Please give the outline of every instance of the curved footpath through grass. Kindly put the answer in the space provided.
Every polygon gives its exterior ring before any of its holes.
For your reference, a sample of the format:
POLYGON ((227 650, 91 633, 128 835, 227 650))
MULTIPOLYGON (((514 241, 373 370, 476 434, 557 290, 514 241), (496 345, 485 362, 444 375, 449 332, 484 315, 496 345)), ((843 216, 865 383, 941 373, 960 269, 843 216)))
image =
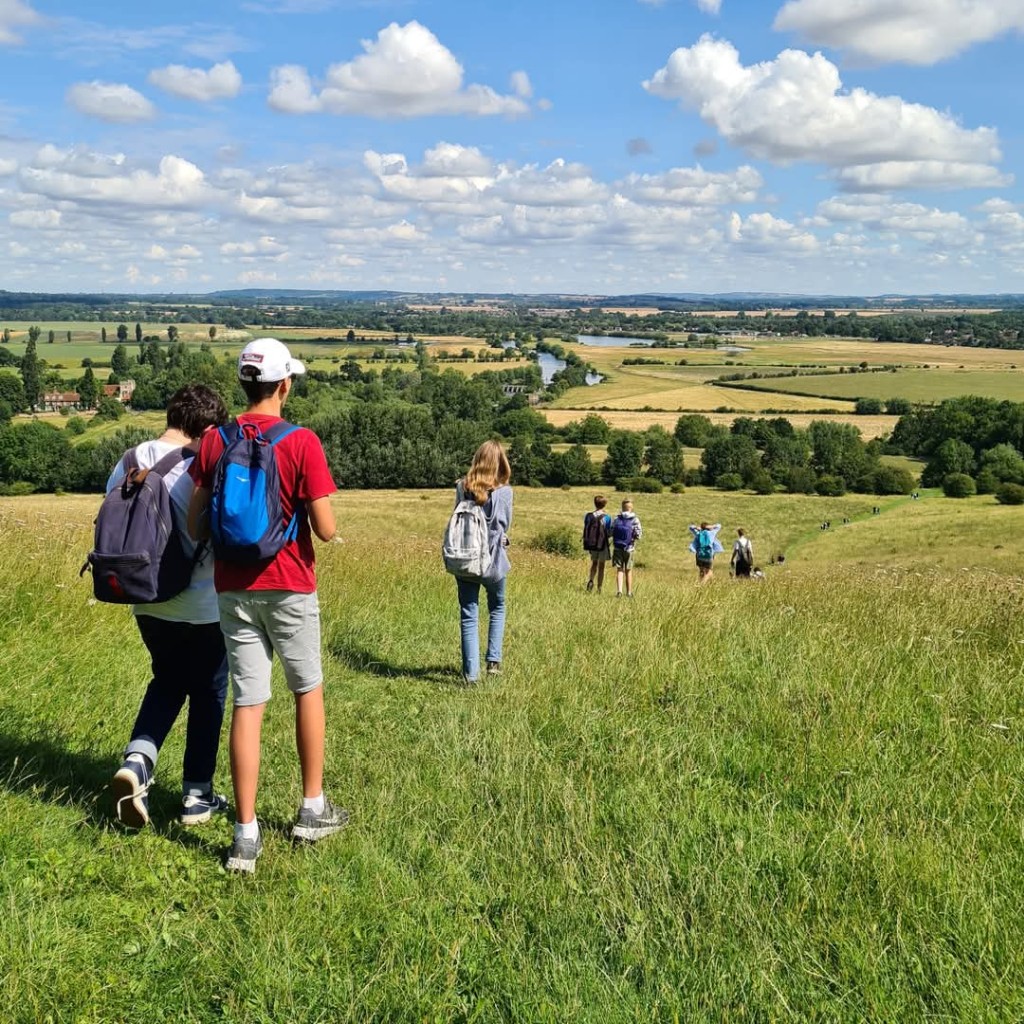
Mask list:
MULTIPOLYGON (((439 539, 451 501, 446 493, 340 494, 336 504, 347 543, 320 549, 328 717, 328 790, 354 812, 348 831, 312 850, 292 849, 284 833, 299 798, 289 699, 279 683, 267 714, 260 805, 267 845, 255 879, 227 877, 219 865, 230 822, 185 834, 173 823, 183 736, 178 728, 166 744, 153 801, 156 828, 132 837, 113 826, 106 788, 148 677, 141 644, 125 609, 93 604, 77 575, 97 502, 92 497, 0 500, 0 570, 6 586, 0 621, 0 1019, 7 1021, 828 1021, 1017 1020, 1024 1016, 1024 921, 1017 905, 1024 868, 1021 779, 1024 511, 985 500, 901 502, 864 519, 873 499, 762 498, 698 490, 636 499, 645 530, 635 601, 583 594, 584 563, 533 553, 524 542, 553 523, 579 524, 588 493, 518 490, 505 673, 499 682, 458 688, 455 586, 440 568, 439 539), (703 517, 750 529, 759 557, 785 549, 788 563, 762 583, 735 583, 722 568, 706 588, 696 587, 685 526, 703 517), (829 533, 807 537, 824 518, 834 523, 829 533)), ((225 756, 217 779, 229 787, 225 756)))

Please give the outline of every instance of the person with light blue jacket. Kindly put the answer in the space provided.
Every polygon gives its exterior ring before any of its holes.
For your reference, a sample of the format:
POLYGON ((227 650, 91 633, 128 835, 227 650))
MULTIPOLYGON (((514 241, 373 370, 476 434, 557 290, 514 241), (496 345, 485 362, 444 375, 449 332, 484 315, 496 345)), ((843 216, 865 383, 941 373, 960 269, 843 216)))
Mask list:
POLYGON ((496 441, 487 441, 477 450, 467 475, 456 485, 456 504, 470 499, 480 506, 487 521, 490 564, 485 574, 479 578, 456 577, 460 610, 462 667, 463 680, 468 684, 476 683, 480 669, 479 616, 479 594, 481 585, 486 593, 489 616, 486 658, 486 673, 491 676, 500 675, 506 612, 506 579, 511 567, 507 552, 509 542, 507 534, 512 522, 513 492, 509 482, 511 478, 511 467, 502 446, 496 441))
POLYGON ((692 524, 688 527, 694 538, 689 546, 689 550, 695 554, 699 580, 702 584, 711 579, 713 571, 713 559, 715 555, 724 551, 723 547, 716 537, 721 529, 721 524, 710 525, 703 521, 699 528, 692 524))

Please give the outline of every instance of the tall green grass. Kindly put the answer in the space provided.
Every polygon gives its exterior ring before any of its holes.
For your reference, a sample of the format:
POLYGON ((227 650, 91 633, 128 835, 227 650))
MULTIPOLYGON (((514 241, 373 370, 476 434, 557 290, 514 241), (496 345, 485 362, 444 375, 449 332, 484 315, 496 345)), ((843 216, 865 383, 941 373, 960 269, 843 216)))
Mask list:
POLYGON ((448 494, 342 494, 337 503, 346 543, 319 549, 328 722, 328 792, 354 812, 349 830, 313 849, 293 849, 284 834, 299 799, 290 699, 279 684, 268 711, 259 806, 267 845, 255 879, 227 877, 219 865, 230 822, 187 833, 174 825, 182 735, 174 731, 163 752, 150 831, 126 836, 111 821, 106 782, 116 766, 148 676, 142 645, 124 610, 92 603, 77 574, 96 502, 86 499, 0 500, 0 570, 6 583, 0 622, 0 1019, 15 1021, 312 1021, 1017 1020, 1024 1014, 1024 927, 1017 907, 1024 868, 1021 793, 1023 582, 1012 559, 993 567, 983 544, 926 563, 913 538, 959 529, 955 514, 968 507, 978 534, 1020 555, 1024 512, 977 502, 892 502, 882 517, 862 516, 862 499, 757 498, 701 492, 636 499, 645 530, 635 601, 582 593, 586 563, 533 552, 525 542, 548 525, 580 524, 588 494, 518 491, 504 677, 469 690, 458 686, 457 603, 437 553, 448 494), (721 566, 708 586, 696 586, 685 525, 704 516, 748 527, 762 551, 784 547, 791 557, 763 583, 732 582, 721 566), (874 560, 842 551, 869 535, 905 538, 910 550, 874 560))

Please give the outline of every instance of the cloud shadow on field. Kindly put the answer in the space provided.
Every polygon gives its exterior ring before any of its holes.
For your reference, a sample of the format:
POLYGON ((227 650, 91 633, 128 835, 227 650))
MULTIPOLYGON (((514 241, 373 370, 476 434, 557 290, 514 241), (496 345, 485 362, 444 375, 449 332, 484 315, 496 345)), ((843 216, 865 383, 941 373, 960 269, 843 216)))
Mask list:
MULTIPOLYGON (((53 724, 35 721, 9 708, 0 708, 0 716, 4 724, 0 734, 0 790, 76 810, 82 814, 89 825, 100 830, 116 829, 128 837, 135 833, 116 824, 110 782, 120 763, 120 749, 111 752, 111 756, 102 756, 74 748, 73 741, 54 732, 42 733, 53 724)), ((150 790, 150 810, 152 817, 148 828, 165 838, 191 846, 212 848, 223 844, 209 841, 188 831, 176 821, 181 809, 180 791, 155 782, 150 790)))
POLYGON ((401 665, 392 663, 369 650, 344 638, 336 638, 327 646, 330 656, 348 668, 384 678, 412 678, 434 683, 441 686, 462 686, 462 678, 460 670, 452 665, 401 665))

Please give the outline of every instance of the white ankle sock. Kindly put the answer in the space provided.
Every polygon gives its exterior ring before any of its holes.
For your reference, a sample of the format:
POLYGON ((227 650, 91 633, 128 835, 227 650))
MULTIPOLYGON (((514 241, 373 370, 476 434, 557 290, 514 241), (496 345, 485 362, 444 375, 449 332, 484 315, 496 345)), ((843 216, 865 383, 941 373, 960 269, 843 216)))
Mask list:
POLYGON ((257 820, 255 818, 249 823, 236 822, 234 826, 234 839, 256 839, 259 835, 259 828, 257 820))
POLYGON ((325 800, 323 792, 315 798, 309 798, 304 797, 302 801, 302 809, 312 809, 317 814, 322 814, 325 808, 325 800))

